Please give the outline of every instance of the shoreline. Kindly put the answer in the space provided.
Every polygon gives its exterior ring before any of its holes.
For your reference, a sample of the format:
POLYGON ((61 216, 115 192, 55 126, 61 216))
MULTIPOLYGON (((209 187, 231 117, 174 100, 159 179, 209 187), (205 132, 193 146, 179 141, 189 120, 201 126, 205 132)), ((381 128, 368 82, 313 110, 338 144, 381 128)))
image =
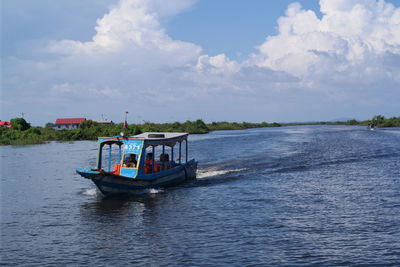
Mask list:
POLYGON ((142 124, 134 124, 130 125, 124 130, 123 123, 107 125, 98 124, 90 120, 83 122, 78 129, 64 130, 58 130, 48 127, 30 127, 29 123, 25 122, 27 126, 24 128, 16 126, 8 129, 4 128, 0 128, 0 146, 11 145, 19 146, 24 145, 44 144, 53 141, 59 142, 82 141, 96 141, 98 136, 118 136, 122 130, 126 136, 131 136, 146 132, 187 132, 190 134, 206 134, 214 131, 231 130, 241 130, 259 128, 285 127, 290 126, 324 125, 333 126, 337 125, 350 126, 366 126, 370 123, 374 123, 377 127, 382 128, 400 127, 400 117, 394 117, 389 119, 381 118, 380 121, 373 120, 361 121, 352 120, 348 121, 324 122, 286 123, 269 123, 265 122, 257 123, 244 122, 240 123, 234 122, 214 122, 206 124, 201 120, 169 123, 154 123, 146 122, 142 124))

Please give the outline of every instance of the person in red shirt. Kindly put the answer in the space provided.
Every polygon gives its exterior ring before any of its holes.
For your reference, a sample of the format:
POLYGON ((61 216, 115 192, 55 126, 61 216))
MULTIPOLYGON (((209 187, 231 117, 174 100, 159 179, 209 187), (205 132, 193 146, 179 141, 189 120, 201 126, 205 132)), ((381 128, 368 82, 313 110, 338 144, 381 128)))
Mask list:
POLYGON ((146 174, 151 173, 153 161, 153 153, 148 153, 147 152, 146 157, 145 163, 144 170, 146 174))

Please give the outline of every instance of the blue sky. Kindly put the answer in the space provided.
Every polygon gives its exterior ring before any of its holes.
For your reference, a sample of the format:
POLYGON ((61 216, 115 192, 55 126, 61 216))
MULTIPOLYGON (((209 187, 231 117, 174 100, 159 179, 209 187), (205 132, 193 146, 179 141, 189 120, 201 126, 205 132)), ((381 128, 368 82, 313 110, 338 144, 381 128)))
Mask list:
POLYGON ((207 121, 308 121, 347 118, 367 119, 376 114, 399 117, 400 87, 400 1, 350 0, 290 1, 170 0, 167 7, 163 0, 58 0, 38 0, 32 1, 14 0, 2 2, 2 43, 1 120, 9 120, 24 111, 26 119, 36 125, 42 125, 59 117, 85 117, 95 119, 104 116, 115 121, 123 120, 125 110, 129 110, 131 122, 152 121, 163 122, 201 118, 207 121))
MULTIPOLYGON (((285 11, 290 3, 295 2, 288 0, 271 1, 259 0, 246 1, 214 0, 206 0, 198 2, 191 10, 178 15, 168 20, 166 26, 169 34, 174 38, 201 44, 206 54, 217 54, 224 53, 234 59, 244 59, 248 54, 256 52, 255 46, 262 43, 268 35, 274 35, 277 31, 276 27, 277 20, 285 11)), ((304 8, 313 10, 319 12, 319 2, 315 0, 301 1, 304 8)))

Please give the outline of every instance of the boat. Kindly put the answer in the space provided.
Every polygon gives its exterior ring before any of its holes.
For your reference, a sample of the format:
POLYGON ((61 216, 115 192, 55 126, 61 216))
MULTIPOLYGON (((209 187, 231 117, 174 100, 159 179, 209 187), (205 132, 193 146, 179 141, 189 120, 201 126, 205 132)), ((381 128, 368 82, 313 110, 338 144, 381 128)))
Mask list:
POLYGON ((369 123, 368 126, 368 130, 375 130, 376 128, 375 124, 373 123, 369 123))
POLYGON ((76 172, 85 178, 92 180, 97 187, 104 195, 133 193, 138 190, 171 186, 186 181, 196 179, 197 161, 194 159, 189 160, 188 153, 188 133, 181 133, 147 132, 131 137, 120 136, 108 137, 98 137, 98 152, 96 168, 77 168, 76 172), (173 158, 177 155, 177 159, 173 158))

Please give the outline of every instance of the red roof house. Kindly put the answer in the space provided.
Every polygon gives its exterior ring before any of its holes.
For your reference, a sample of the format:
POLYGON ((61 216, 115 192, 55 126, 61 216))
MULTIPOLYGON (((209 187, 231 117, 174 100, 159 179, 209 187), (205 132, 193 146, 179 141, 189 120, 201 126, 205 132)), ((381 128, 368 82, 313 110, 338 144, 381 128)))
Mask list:
POLYGON ((10 128, 12 126, 10 122, 6 121, 1 121, 0 119, 0 127, 5 128, 10 128))
POLYGON ((86 118, 58 118, 55 123, 55 124, 54 128, 58 130, 67 129, 75 129, 79 127, 79 124, 86 120, 86 118))

